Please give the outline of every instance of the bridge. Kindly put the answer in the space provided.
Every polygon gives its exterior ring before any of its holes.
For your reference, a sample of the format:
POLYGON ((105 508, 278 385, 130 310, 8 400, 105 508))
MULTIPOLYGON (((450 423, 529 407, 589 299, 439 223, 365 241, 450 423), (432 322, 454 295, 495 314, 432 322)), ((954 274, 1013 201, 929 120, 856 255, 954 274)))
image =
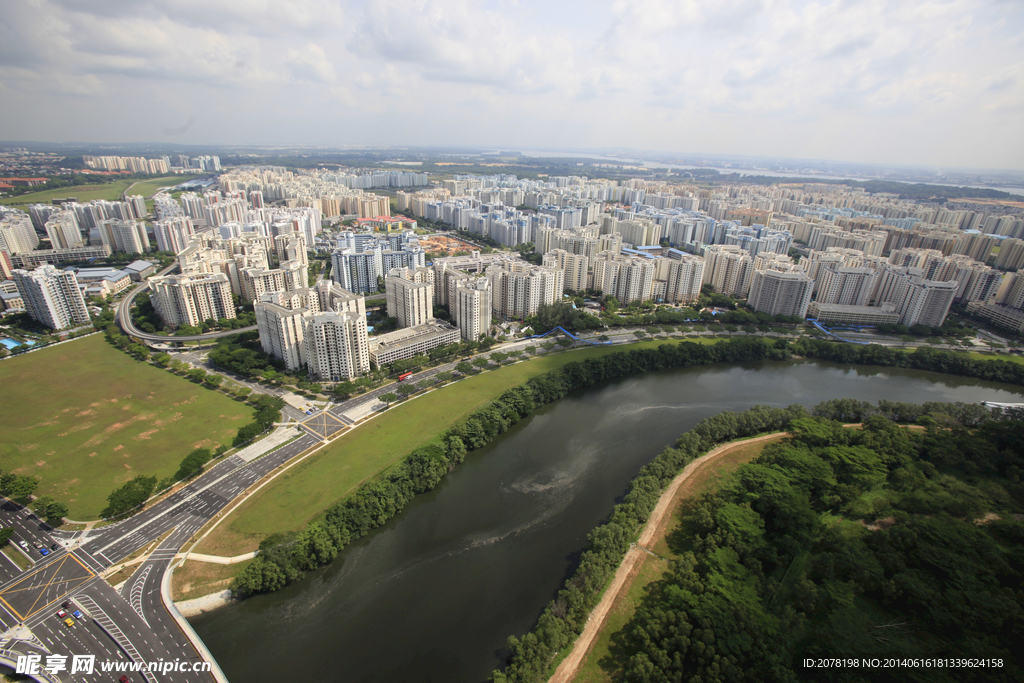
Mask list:
POLYGON ((544 338, 556 332, 560 332, 564 334, 575 341, 582 342, 593 345, 612 345, 613 341, 595 341, 578 337, 560 326, 556 326, 556 327, 543 334, 524 337, 524 340, 544 338))

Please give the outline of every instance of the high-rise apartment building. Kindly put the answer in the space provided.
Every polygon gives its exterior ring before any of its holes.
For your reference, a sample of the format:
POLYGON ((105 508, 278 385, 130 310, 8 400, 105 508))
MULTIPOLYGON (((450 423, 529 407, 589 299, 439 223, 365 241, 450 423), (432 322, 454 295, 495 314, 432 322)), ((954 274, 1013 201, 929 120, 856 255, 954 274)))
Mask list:
POLYGON ((802 271, 783 272, 771 270, 757 270, 752 275, 748 303, 753 310, 771 315, 779 315, 805 317, 813 289, 813 281, 802 271))
POLYGON ((189 275, 174 275, 150 278, 152 293, 151 298, 154 308, 165 324, 172 328, 182 325, 198 326, 206 320, 232 319, 236 317, 229 278, 222 273, 196 273, 189 275))
POLYGON ((685 255, 678 261, 674 260, 669 264, 669 268, 666 287, 665 301, 678 304, 695 302, 699 297, 702 285, 705 263, 702 258, 690 255, 685 255))
POLYGON ((911 282, 907 296, 897 310, 901 314, 900 323, 907 326, 918 324, 926 325, 932 327, 938 327, 942 325, 959 288, 957 281, 942 282, 918 279, 911 282))
POLYGON ((309 374, 315 378, 324 381, 339 381, 351 379, 369 372, 370 368, 369 342, 365 316, 354 313, 332 311, 312 315, 303 319, 305 327, 305 351, 309 374))
POLYGON ((177 255, 188 247, 191 239, 195 232, 191 219, 186 216, 182 215, 155 221, 153 225, 158 250, 173 253, 177 255))
POLYGON ((304 330, 305 332, 304 318, 313 314, 306 308, 291 308, 274 303, 274 294, 264 294, 254 305, 260 342, 263 351, 267 354, 283 361, 288 372, 294 372, 303 368, 307 364, 304 330))
POLYGON ((73 211, 64 210, 52 213, 45 225, 45 229, 53 249, 65 249, 85 246, 76 216, 73 211))
POLYGON ((541 305, 550 305, 560 300, 564 289, 564 276, 561 270, 539 266, 533 266, 519 261, 488 266, 486 273, 491 282, 493 311, 497 317, 508 319, 521 319, 535 314, 541 305))
POLYGON ((616 256, 607 252, 600 252, 593 261, 594 278, 592 287, 606 296, 614 296, 622 306, 652 300, 655 269, 655 264, 651 259, 628 256, 616 256))
POLYGON ((415 269, 403 268, 392 268, 385 279, 386 301, 387 316, 397 319, 400 328, 422 325, 433 318, 434 286, 434 270, 424 267, 415 269))
POLYGON ((1024 268, 1024 240, 1013 238, 1008 238, 1003 240, 999 243, 1000 249, 995 261, 995 268, 1006 271, 1015 271, 1024 268))
POLYGON ((875 272, 872 268, 856 268, 840 267, 833 269, 822 268, 819 272, 819 277, 816 283, 816 290, 815 301, 824 304, 833 304, 862 306, 867 304, 874 288, 875 272))
POLYGON ((490 330, 493 306, 491 281, 486 277, 469 276, 459 280, 455 288, 455 299, 451 307, 452 318, 458 326, 462 339, 477 341, 490 330))
POLYGON ((100 221, 98 226, 102 243, 111 247, 114 252, 131 253, 143 253, 151 249, 145 223, 132 219, 110 218, 100 221))
POLYGON ((55 269, 53 265, 43 265, 31 271, 15 269, 12 274, 18 289, 22 296, 26 310, 33 319, 53 329, 61 329, 78 324, 86 324, 91 320, 74 272, 55 269))
MULTIPOLYGON (((562 249, 554 249, 544 255, 542 265, 562 270, 564 275, 564 286, 566 292, 581 293, 587 289, 590 258, 582 254, 568 252, 562 249)), ((598 240, 594 239, 595 246, 598 240)))
POLYGON ((705 266, 703 276, 703 283, 712 285, 716 292, 733 296, 746 297, 750 287, 753 270, 753 262, 751 257, 738 246, 734 245, 713 245, 706 248, 704 256, 705 266))
POLYGON ((18 211, 0 211, 0 251, 4 251, 11 255, 34 250, 39 245, 39 238, 33 226, 31 218, 22 212, 18 211))

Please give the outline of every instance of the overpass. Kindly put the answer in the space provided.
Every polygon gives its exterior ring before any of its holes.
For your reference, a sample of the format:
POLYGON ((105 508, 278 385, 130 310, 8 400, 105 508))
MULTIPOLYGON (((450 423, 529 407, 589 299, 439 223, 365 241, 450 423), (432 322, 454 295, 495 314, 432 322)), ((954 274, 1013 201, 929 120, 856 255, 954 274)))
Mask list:
MULTIPOLYGON (((169 336, 143 332, 136 327, 132 321, 130 313, 135 298, 150 287, 149 282, 144 282, 135 288, 120 301, 115 312, 115 320, 126 335, 148 342, 163 342, 208 341, 241 333, 256 330, 258 326, 251 326, 225 331, 200 335, 180 336, 169 336)), ((167 274, 177 267, 177 263, 173 263, 156 274, 162 276, 167 274)))

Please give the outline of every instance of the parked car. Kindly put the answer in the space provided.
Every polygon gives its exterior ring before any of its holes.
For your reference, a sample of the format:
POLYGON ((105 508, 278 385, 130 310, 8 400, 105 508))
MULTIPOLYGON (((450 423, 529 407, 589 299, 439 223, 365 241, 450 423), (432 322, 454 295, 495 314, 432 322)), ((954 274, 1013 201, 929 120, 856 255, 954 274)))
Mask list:
POLYGON ((42 556, 46 556, 50 554, 50 551, 46 548, 41 546, 38 550, 42 556))
POLYGON ((75 621, 71 618, 69 617, 64 619, 64 623, 70 628, 75 626, 75 621))
POLYGON ((68 612, 66 610, 62 609, 57 612, 56 616, 61 619, 63 619, 67 617, 68 616, 68 612))
POLYGON ((81 620, 83 617, 82 613, 78 610, 76 610, 72 612, 72 614, 76 619, 81 620))
POLYGON ((17 543, 23 548, 27 550, 29 546, 28 544, 25 540, 21 540, 17 543))
POLYGON ((61 547, 59 543, 53 543, 50 548, 52 551, 56 551, 57 550, 61 547))
POLYGON ((65 609, 69 609, 71 607, 71 603, 70 601, 66 601, 62 603, 62 607, 65 609))

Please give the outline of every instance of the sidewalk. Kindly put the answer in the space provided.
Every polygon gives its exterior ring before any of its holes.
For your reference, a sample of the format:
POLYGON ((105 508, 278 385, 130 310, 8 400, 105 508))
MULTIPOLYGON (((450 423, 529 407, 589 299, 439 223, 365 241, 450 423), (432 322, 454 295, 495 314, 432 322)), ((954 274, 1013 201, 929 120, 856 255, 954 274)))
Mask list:
POLYGON ((295 427, 283 427, 276 430, 266 437, 244 448, 235 454, 245 462, 250 462, 279 446, 301 434, 300 430, 295 427))

